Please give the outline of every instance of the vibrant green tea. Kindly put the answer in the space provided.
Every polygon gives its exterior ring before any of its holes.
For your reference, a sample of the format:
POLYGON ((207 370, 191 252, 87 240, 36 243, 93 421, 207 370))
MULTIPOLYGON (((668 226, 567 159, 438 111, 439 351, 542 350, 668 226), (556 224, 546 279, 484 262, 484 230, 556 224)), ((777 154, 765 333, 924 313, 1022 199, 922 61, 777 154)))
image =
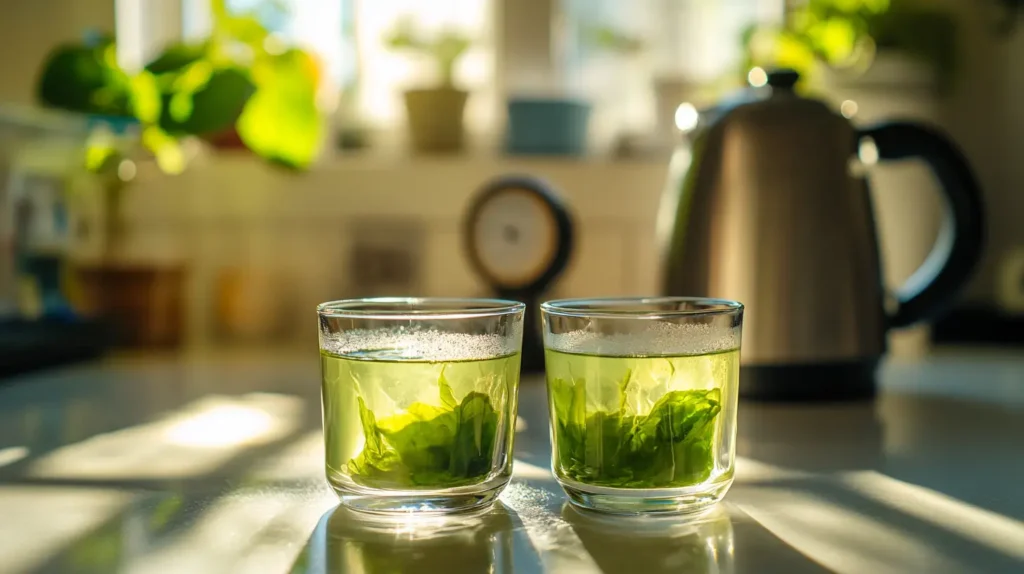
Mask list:
POLYGON ((363 486, 386 489, 436 489, 468 485, 484 481, 497 469, 510 471, 511 453, 520 361, 518 355, 480 360, 445 362, 407 360, 391 349, 341 356, 321 352, 324 429, 328 480, 335 485, 351 482, 363 486))
POLYGON ((573 354, 546 350, 547 379, 552 421, 555 472, 561 478, 598 486, 629 488, 663 488, 693 486, 708 480, 716 470, 718 458, 727 458, 733 446, 735 428, 723 425, 722 409, 735 407, 739 368, 739 352, 735 350, 704 355, 661 357, 626 357, 573 354))

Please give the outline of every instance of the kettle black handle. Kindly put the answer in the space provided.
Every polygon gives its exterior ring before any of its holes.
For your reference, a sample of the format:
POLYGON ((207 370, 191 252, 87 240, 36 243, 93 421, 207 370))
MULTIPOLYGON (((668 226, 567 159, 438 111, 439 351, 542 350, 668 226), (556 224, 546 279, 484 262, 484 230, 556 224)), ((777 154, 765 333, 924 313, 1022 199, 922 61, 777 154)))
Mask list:
POLYGON ((899 307, 888 319, 889 328, 900 328, 934 317, 946 307, 966 284, 981 256, 985 237, 985 226, 980 187, 966 159, 948 137, 931 128, 912 122, 892 122, 859 131, 858 139, 872 138, 877 146, 879 160, 892 160, 919 158, 926 162, 939 180, 946 199, 945 217, 936 244, 923 264, 897 293, 899 307))

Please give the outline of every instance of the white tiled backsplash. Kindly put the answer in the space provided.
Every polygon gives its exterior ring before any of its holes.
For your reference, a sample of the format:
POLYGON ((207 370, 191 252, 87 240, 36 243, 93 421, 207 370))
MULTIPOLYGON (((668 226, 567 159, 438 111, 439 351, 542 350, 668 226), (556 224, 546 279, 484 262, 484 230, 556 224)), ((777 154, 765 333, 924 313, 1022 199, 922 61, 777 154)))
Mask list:
MULTIPOLYGON (((665 162, 633 162, 443 158, 432 159, 346 159, 325 163, 306 173, 294 174, 262 164, 250 157, 227 155, 202 161, 180 176, 165 176, 143 168, 128 194, 126 212, 129 223, 128 259, 183 261, 189 268, 189 341, 204 342, 218 332, 218 297, 230 283, 235 314, 257 316, 235 327, 266 338, 290 339, 312 331, 312 308, 321 301, 366 294, 352 258, 355 243, 385 250, 410 248, 413 263, 412 294, 427 296, 462 296, 487 294, 488 289, 471 269, 463 251, 463 214, 479 189, 494 177, 524 173, 547 179, 568 203, 576 221, 576 248, 568 270, 552 292, 559 296, 655 294, 657 275, 654 223, 667 168, 665 162)), ((86 234, 78 255, 85 260, 97 253, 100 238, 86 234)), ((388 290, 387 283, 376 282, 377 289, 388 290)), ((395 292, 374 292, 379 295, 400 295, 395 292)))

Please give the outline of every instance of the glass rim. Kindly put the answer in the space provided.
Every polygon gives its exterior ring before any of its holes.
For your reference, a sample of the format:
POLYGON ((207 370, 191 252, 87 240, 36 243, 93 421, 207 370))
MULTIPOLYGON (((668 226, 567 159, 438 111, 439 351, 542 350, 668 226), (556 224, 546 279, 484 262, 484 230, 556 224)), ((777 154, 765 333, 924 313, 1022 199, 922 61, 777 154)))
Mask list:
POLYGON ((699 317, 738 314, 744 310, 744 305, 737 301, 725 299, 704 297, 686 297, 664 296, 662 297, 623 297, 560 299, 545 302, 540 305, 542 312, 550 315, 579 318, 632 319, 654 320, 685 317, 699 317), (628 308, 646 305, 669 304, 674 303, 692 303, 704 308, 694 309, 663 309, 661 310, 628 308))
POLYGON ((393 320, 432 320, 484 318, 522 313, 526 306, 523 302, 493 298, 404 297, 372 297, 366 298, 342 299, 317 304, 317 315, 324 318, 339 318, 393 320))

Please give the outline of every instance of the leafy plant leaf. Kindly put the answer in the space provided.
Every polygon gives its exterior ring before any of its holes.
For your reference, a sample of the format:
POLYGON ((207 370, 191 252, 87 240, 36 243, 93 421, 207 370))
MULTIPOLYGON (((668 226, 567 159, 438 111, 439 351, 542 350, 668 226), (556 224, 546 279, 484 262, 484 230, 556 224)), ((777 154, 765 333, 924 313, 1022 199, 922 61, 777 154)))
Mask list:
POLYGON ((465 397, 457 410, 458 426, 454 441, 448 470, 454 476, 484 476, 489 472, 493 458, 498 424, 498 414, 487 395, 482 393, 472 392, 465 397))
POLYGON ((373 476, 382 481, 395 480, 406 480, 407 473, 402 465, 396 453, 388 448, 383 441, 383 437, 376 424, 374 415, 367 407, 362 397, 357 397, 360 419, 365 439, 363 451, 359 456, 349 461, 348 466, 350 473, 357 475, 373 476))
POLYGON ((624 411, 628 400, 628 391, 631 380, 632 371, 628 368, 622 380, 618 382, 619 394, 619 411, 624 411))
POLYGON ((472 40, 468 36, 456 30, 448 29, 440 31, 437 35, 431 36, 417 30, 410 18, 402 18, 384 40, 390 48, 397 50, 406 50, 419 52, 430 57, 436 62, 442 85, 449 86, 453 84, 455 66, 460 57, 472 46, 472 40))
POLYGON ((585 404, 585 392, 580 380, 570 384, 559 378, 549 381, 553 414, 553 429, 557 454, 556 461, 562 473, 574 480, 601 486, 657 488, 693 485, 706 480, 714 469, 713 446, 716 419, 721 410, 721 391, 717 389, 668 392, 658 399, 648 414, 638 416, 629 414, 626 409, 626 395, 631 373, 616 383, 620 393, 620 408, 613 412, 598 410, 587 416, 580 406, 585 404))
POLYGON ((256 92, 246 105, 237 123, 238 132, 247 147, 263 157, 297 169, 308 167, 318 154, 322 140, 322 121, 316 105, 316 84, 315 65, 307 54, 297 50, 292 50, 282 55, 268 58, 253 69, 257 88, 256 92))
POLYGON ((237 67, 215 68, 206 60, 189 65, 182 74, 174 79, 172 84, 163 94, 163 110, 160 117, 160 128, 167 132, 176 135, 209 135, 229 129, 238 118, 256 88, 245 71, 237 67))
POLYGON ((440 395, 440 399, 443 405, 453 410, 458 404, 454 396, 454 394, 450 384, 444 374, 445 367, 443 367, 439 376, 438 383, 440 395))
POLYGON ((37 88, 37 98, 42 104, 74 112, 114 116, 131 116, 129 78, 116 64, 113 40, 109 38, 99 38, 95 45, 69 44, 58 46, 47 56, 37 88))
POLYGON ((180 71, 187 66, 207 56, 208 44, 189 44, 177 43, 169 46, 155 59, 146 65, 145 71, 155 75, 161 75, 180 71))
POLYGON ((142 132, 142 140, 145 146, 152 151, 160 168, 166 173, 179 174, 185 169, 185 159, 178 140, 165 132, 158 126, 152 125, 144 128, 142 132))
POLYGON ((439 472, 447 467, 451 459, 457 424, 457 415, 450 410, 432 418, 423 420, 414 414, 408 414, 384 421, 377 427, 406 468, 412 483, 421 485, 425 479, 419 473, 427 473, 430 481, 439 472), (385 426, 395 430, 384 430, 385 426))
POLYGON ((499 413, 487 394, 475 391, 466 395, 460 403, 455 403, 451 388, 442 371, 438 381, 442 396, 449 394, 451 402, 439 407, 415 402, 402 414, 377 421, 360 396, 358 400, 361 424, 366 438, 363 450, 347 464, 354 480, 365 485, 383 488, 400 488, 421 487, 442 488, 474 483, 486 478, 497 452, 499 413))
POLYGON ((131 100, 132 108, 136 118, 143 124, 152 124, 158 122, 161 111, 161 96, 155 75, 144 71, 131 78, 131 100))

